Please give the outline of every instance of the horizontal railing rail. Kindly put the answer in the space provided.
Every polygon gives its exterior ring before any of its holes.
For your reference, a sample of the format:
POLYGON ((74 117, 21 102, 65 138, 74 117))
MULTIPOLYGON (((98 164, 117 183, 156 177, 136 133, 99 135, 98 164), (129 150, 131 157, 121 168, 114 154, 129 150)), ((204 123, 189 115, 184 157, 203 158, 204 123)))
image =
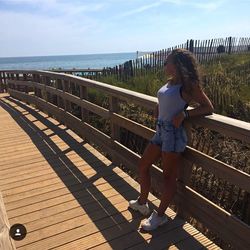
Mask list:
MULTIPOLYGON (((115 164, 123 164, 133 172, 137 174, 137 163, 141 156, 134 152, 121 143, 120 138, 120 130, 123 128, 136 134, 148 140, 152 137, 155 131, 137 121, 132 120, 119 114, 119 102, 125 102, 132 103, 152 112, 157 104, 157 99, 154 97, 80 77, 60 73, 41 71, 7 71, 5 75, 8 91, 13 97, 34 105, 42 110, 47 112, 55 117, 58 121, 63 123, 87 140, 95 144, 110 155, 115 164), (110 135, 99 130, 88 122, 90 112, 102 117, 110 122, 110 135), (94 89, 105 95, 109 99, 108 107, 103 107, 92 102, 88 98, 88 89, 94 89), (72 110, 71 104, 78 105, 81 109, 81 118, 75 116, 72 110), (73 93, 73 86, 80 91, 77 95, 73 93)), ((192 165, 196 164, 200 166, 208 172, 250 193, 250 175, 231 166, 207 155, 193 148, 188 145, 183 155, 183 165, 181 169, 181 176, 178 182, 177 194, 174 202, 177 207, 179 215, 187 219, 191 217, 195 218, 225 241, 239 249, 247 249, 250 244, 250 227, 235 216, 212 202, 190 187, 190 177, 192 170, 192 165)), ((190 130, 193 124, 218 132, 223 135, 228 136, 242 141, 248 143, 250 142, 250 124, 242 121, 215 114, 204 117, 199 117, 184 121, 184 124, 190 137, 190 130)), ((158 192, 163 182, 162 170, 153 164, 151 173, 152 175, 152 188, 158 192)))

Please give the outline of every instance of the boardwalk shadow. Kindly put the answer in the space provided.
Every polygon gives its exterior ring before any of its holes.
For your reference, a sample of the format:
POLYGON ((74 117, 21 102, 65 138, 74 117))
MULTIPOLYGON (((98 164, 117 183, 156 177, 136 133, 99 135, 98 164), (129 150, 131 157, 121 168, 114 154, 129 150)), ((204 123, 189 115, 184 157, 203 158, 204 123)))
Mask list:
MULTIPOLYGON (((136 197, 139 195, 135 189, 127 183, 125 175, 121 175, 117 167, 111 163, 106 164, 92 153, 83 139, 79 141, 75 139, 69 134, 67 129, 59 124, 55 124, 44 116, 39 113, 34 109, 10 97, 1 98, 0 104, 2 108, 6 110, 31 139, 39 151, 47 161, 56 174, 64 184, 90 219, 87 224, 83 221, 79 224, 82 228, 82 233, 72 235, 71 242, 79 242, 79 244, 89 244, 90 240, 84 240, 84 237, 91 237, 101 231, 101 235, 96 242, 91 242, 92 245, 85 245, 85 248, 99 245, 107 241, 109 246, 113 249, 129 248, 140 249, 148 248, 153 249, 167 248, 181 239, 176 238, 176 234, 181 236, 182 239, 190 238, 189 233, 182 229, 184 222, 177 218, 171 220, 169 224, 151 234, 138 231, 140 223, 143 218, 138 213, 127 209, 127 201, 136 197), (69 146, 63 150, 51 139, 54 134, 69 146), (83 161, 76 165, 67 154, 72 151, 76 153, 83 161), (36 121, 47 127, 41 130, 36 126, 36 121), (35 119, 31 121, 26 117, 28 114, 32 115, 35 119), (48 128, 53 132, 47 135, 45 133, 48 128), (96 228, 90 227, 90 222, 94 223, 96 228), (21 107, 24 111, 18 111, 17 107, 21 107), (124 198, 121 199, 120 195, 124 198)), ((51 246, 59 246, 68 243, 63 241, 51 243, 49 237, 40 239, 51 246)), ((57 232, 53 234, 66 234, 67 232, 60 231, 60 225, 57 232)), ((202 248, 202 246, 197 240, 193 239, 198 248, 202 248)), ((62 222, 55 222, 59 225, 64 222, 62 217, 62 222)), ((153 204, 150 204, 152 208, 155 208, 153 204)), ((74 217, 80 216, 76 214, 74 217)), ((74 232, 74 228, 70 229, 74 232)), ((36 245, 36 242, 31 244, 36 245)))

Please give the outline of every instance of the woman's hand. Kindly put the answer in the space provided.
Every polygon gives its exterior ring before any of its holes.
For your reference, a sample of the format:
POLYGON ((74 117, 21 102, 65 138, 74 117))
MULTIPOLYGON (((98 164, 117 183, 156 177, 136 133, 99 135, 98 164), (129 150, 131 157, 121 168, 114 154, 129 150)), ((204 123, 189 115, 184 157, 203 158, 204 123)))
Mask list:
POLYGON ((183 121, 185 117, 184 118, 184 113, 182 112, 178 114, 174 117, 173 118, 172 122, 177 129, 181 124, 183 121))

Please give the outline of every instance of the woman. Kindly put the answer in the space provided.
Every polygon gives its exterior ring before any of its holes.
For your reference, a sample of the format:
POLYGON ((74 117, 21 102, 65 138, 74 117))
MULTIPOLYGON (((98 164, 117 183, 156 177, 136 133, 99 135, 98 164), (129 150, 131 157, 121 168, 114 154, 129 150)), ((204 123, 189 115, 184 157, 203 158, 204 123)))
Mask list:
POLYGON ((167 218, 165 212, 170 203, 175 193, 177 180, 181 163, 181 152, 184 151, 187 144, 187 135, 183 123, 184 119, 195 116, 212 114, 214 109, 211 102, 201 88, 197 62, 191 52, 183 49, 175 49, 166 59, 164 65, 166 74, 172 78, 164 86, 160 88, 157 94, 158 98, 157 113, 157 126, 156 133, 145 150, 142 157, 139 162, 139 172, 141 193, 138 199, 129 201, 129 207, 146 215, 150 212, 147 201, 150 188, 150 179, 149 169, 151 165, 161 157, 162 159, 162 166, 164 178, 164 186, 161 197, 161 201, 157 211, 154 211, 148 219, 142 223, 142 228, 147 231, 153 230, 167 222, 167 218), (186 109, 191 101, 197 102, 200 105, 194 109, 186 111, 186 109))

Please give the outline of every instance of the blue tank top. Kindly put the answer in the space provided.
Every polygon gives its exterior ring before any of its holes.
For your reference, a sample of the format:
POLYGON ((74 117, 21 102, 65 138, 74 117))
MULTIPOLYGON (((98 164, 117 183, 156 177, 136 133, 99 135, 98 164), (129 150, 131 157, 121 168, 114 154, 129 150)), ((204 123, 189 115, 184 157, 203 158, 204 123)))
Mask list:
POLYGON ((157 94, 159 105, 159 112, 158 119, 161 120, 172 121, 172 119, 175 115, 179 113, 188 107, 188 104, 183 99, 181 96, 181 90, 182 84, 170 85, 169 86, 169 82, 159 89, 159 90, 157 94))

